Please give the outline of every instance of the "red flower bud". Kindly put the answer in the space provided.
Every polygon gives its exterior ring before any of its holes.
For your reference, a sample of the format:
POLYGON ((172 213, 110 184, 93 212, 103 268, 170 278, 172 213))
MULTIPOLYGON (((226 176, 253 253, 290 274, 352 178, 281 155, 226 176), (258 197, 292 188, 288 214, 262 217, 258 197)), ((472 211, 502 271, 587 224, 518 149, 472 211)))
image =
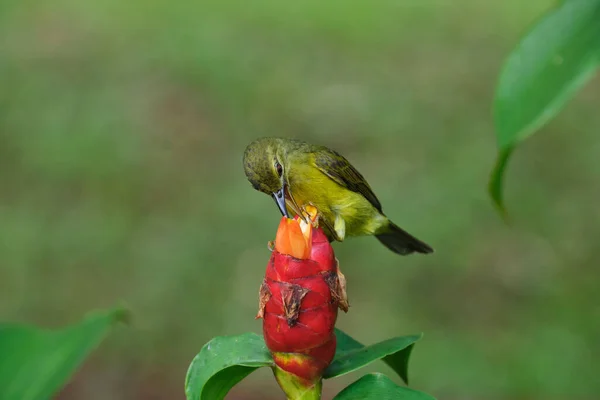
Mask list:
POLYGON ((333 250, 326 236, 320 228, 313 228, 311 223, 315 223, 316 209, 311 207, 308 211, 312 211, 311 219, 308 223, 298 217, 291 219, 283 217, 278 228, 274 249, 266 269, 265 278, 261 286, 259 312, 256 318, 263 318, 263 331, 265 342, 272 354, 277 367, 289 374, 293 374, 295 379, 307 385, 314 385, 320 381, 323 372, 331 362, 335 353, 336 341, 334 330, 338 307, 346 311, 348 306, 345 291, 345 280, 339 269, 333 250))

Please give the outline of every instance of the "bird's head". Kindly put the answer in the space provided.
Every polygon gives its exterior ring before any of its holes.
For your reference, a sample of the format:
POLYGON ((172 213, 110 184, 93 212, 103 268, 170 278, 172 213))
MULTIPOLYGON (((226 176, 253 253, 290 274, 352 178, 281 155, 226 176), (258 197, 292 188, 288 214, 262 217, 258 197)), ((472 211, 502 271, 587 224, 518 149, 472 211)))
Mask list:
POLYGON ((282 146, 282 140, 278 138, 260 138, 249 144, 244 153, 243 163, 246 176, 254 188, 273 197, 283 215, 288 217, 285 200, 286 194, 287 184, 285 176, 285 161, 284 146, 282 146))

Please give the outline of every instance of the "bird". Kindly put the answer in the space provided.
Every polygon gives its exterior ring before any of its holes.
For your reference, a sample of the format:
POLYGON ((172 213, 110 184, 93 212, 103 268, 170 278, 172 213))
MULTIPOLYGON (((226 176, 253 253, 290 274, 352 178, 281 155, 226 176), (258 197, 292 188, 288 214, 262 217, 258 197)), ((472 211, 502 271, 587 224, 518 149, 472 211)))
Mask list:
POLYGON ((283 216, 298 215, 302 216, 302 210, 309 205, 314 206, 318 211, 318 221, 330 242, 336 241, 341 242, 347 237, 366 236, 375 236, 382 244, 395 253, 402 255, 408 255, 414 253, 433 253, 432 247, 413 236, 395 224, 383 213, 382 205, 361 173, 341 154, 324 146, 310 144, 301 140, 276 137, 262 137, 251 142, 244 151, 243 162, 246 177, 255 190, 268 194, 274 199, 283 216))

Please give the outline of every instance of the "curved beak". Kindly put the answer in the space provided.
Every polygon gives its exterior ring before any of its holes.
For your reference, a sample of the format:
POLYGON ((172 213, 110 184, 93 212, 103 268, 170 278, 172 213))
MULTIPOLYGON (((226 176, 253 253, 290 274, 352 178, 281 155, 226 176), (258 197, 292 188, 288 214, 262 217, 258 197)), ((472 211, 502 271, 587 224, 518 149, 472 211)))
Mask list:
POLYGON ((288 212, 287 211, 285 194, 286 190, 286 185, 287 184, 283 183, 282 188, 272 194, 272 196, 276 203, 279 209, 283 216, 289 218, 288 212))

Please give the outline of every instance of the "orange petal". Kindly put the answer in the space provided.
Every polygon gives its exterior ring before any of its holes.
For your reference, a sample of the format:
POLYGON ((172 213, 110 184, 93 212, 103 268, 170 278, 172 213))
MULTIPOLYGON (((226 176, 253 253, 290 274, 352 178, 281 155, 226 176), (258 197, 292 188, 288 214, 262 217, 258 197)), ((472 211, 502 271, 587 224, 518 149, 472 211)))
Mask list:
POLYGON ((285 217, 282 217, 276 234, 275 245, 275 250, 282 254, 289 254, 290 250, 289 236, 287 227, 289 219, 285 217))
POLYGON ((296 258, 302 259, 305 258, 310 258, 306 257, 306 253, 307 245, 305 237, 301 229, 298 221, 294 220, 290 220, 288 224, 288 231, 290 247, 290 255, 296 258))
POLYGON ((302 259, 306 259, 310 258, 311 248, 311 241, 312 233, 310 227, 303 232, 300 223, 297 219, 289 219, 283 216, 277 232, 275 243, 275 249, 280 253, 290 255, 296 258, 302 259))
POLYGON ((304 259, 309 259, 311 254, 312 248, 312 224, 304 222, 303 220, 299 220, 299 225, 304 238, 305 245, 304 249, 304 253, 302 257, 304 259))

